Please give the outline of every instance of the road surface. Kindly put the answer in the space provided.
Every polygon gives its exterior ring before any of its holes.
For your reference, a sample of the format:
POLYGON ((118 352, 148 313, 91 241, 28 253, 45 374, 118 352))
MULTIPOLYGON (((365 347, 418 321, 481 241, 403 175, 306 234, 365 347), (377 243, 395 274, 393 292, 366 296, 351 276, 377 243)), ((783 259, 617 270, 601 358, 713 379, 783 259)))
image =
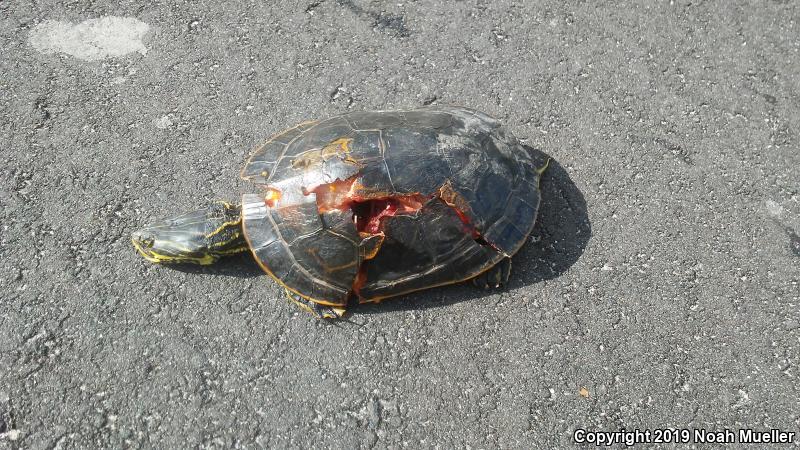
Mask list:
POLYGON ((640 2, 622 7, 607 2, 482 0, 385 2, 357 0, 150 2, 10 1, 0 3, 0 287, 0 448, 170 447, 377 448, 554 448, 572 445, 576 430, 740 429, 797 431, 800 426, 800 151, 800 5, 796 2, 640 2), (216 268, 191 270, 150 266, 134 253, 128 235, 148 221, 192 209, 214 198, 236 199, 243 185, 237 173, 252 148, 289 125, 350 111, 415 107, 427 104, 455 104, 480 109, 498 118, 527 145, 551 156, 555 162, 543 179, 543 210, 531 240, 515 258, 511 286, 501 291, 477 291, 469 285, 440 288, 356 310, 347 322, 323 323, 298 310, 246 257, 216 268))

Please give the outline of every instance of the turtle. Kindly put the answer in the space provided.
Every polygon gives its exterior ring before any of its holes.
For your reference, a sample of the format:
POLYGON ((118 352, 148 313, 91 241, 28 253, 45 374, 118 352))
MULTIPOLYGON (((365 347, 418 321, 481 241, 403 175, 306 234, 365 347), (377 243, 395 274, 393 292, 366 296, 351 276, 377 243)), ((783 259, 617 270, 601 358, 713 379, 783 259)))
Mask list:
POLYGON ((428 288, 471 280, 481 288, 499 287, 509 280, 512 256, 524 245, 535 223, 541 199, 540 180, 550 159, 534 156, 495 119, 480 111, 456 106, 429 106, 407 110, 352 112, 323 120, 304 122, 279 133, 254 150, 240 173, 248 183, 239 203, 216 200, 196 211, 153 224, 131 234, 133 246, 147 260, 156 263, 180 263, 211 264, 226 255, 249 251, 259 266, 282 286, 290 300, 319 318, 337 318, 345 314, 348 304, 374 302, 428 288))

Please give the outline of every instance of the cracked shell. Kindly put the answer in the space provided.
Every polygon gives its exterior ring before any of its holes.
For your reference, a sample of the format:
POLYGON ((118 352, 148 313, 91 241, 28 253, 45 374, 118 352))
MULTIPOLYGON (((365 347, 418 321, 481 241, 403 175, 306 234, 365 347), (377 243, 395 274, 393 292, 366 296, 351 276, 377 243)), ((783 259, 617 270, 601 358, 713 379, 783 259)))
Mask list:
POLYGON ((344 306, 352 294, 364 303, 427 288, 471 279, 518 251, 532 229, 540 201, 539 182, 540 172, 525 148, 494 119, 476 110, 440 106, 404 111, 356 112, 316 122, 304 122, 275 136, 255 150, 242 171, 242 178, 253 182, 253 190, 243 196, 243 231, 259 265, 282 285, 305 298, 324 305, 344 306), (360 219, 372 221, 368 233, 357 223, 364 204, 386 208, 382 213, 360 219), (397 198, 424 198, 413 208, 397 208, 397 198), (326 197, 338 199, 336 205, 322 205, 323 189, 326 197))

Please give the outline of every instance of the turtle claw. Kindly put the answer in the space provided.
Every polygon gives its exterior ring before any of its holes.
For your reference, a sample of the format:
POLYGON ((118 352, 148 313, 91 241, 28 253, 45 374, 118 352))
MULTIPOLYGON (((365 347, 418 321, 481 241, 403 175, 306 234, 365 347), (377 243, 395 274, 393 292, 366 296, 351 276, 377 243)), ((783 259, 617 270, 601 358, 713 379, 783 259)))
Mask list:
POLYGON ((318 319, 334 319, 342 317, 345 312, 345 308, 340 308, 318 304, 299 295, 287 289, 285 289, 288 299, 318 319))
POLYGON ((471 280, 474 285, 485 290, 492 288, 499 288, 507 284, 511 270, 511 258, 507 257, 502 260, 497 264, 471 280))

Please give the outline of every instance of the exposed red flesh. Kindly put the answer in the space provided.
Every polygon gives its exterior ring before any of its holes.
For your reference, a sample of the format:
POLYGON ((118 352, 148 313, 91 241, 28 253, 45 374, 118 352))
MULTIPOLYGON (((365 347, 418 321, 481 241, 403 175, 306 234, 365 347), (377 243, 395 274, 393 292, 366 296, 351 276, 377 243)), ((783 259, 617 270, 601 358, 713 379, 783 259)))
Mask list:
POLYGON ((310 190, 303 190, 304 195, 316 194, 316 200, 319 212, 324 213, 334 209, 338 209, 343 210, 348 208, 357 186, 355 177, 344 180, 337 180, 331 183, 320 185, 310 190))
POLYGON ((349 205, 354 214, 354 221, 359 232, 363 232, 371 234, 382 234, 384 219, 388 217, 392 217, 398 214, 411 214, 419 210, 424 203, 425 198, 417 193, 411 195, 398 196, 370 199, 366 199, 362 201, 354 200, 349 205))
POLYGON ((367 195, 357 193, 359 186, 356 181, 357 176, 346 180, 338 180, 331 183, 321 185, 305 192, 306 194, 315 193, 319 212, 323 213, 333 210, 345 210, 350 209, 353 213, 353 219, 359 232, 381 235, 385 218, 394 216, 398 214, 412 214, 420 209, 429 198, 417 193, 400 195, 389 195, 385 193, 371 193, 367 195))
POLYGON ((368 233, 375 234, 379 233, 381 228, 381 222, 384 217, 391 217, 396 214, 398 205, 390 199, 378 200, 369 202, 368 206, 369 210, 368 214, 364 220, 359 223, 357 214, 355 217, 357 228, 361 231, 368 233))
MULTIPOLYGON (((304 191, 305 195, 315 194, 319 213, 324 213, 334 210, 350 210, 353 214, 353 220, 359 233, 364 237, 372 235, 383 235, 383 229, 386 218, 398 215, 408 215, 420 210, 427 201, 437 196, 457 214, 464 227, 464 232, 471 235, 478 243, 496 248, 493 244, 485 240, 464 211, 465 200, 447 183, 437 192, 428 196, 417 193, 397 195, 379 192, 366 194, 358 193, 366 191, 357 183, 358 175, 351 178, 321 185, 304 191)), ((366 283, 366 266, 361 265, 352 286, 352 292, 360 297, 360 290, 366 283)), ((374 253, 380 248, 379 244, 374 253)))

